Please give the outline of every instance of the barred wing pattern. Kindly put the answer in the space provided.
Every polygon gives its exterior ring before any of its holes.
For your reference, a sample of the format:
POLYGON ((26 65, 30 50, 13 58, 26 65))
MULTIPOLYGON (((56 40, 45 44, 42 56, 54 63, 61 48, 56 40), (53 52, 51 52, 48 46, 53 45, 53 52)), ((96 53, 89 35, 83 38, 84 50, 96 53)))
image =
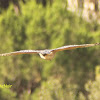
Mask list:
POLYGON ((0 54, 0 56, 7 56, 14 55, 27 54, 36 54, 41 52, 41 50, 21 50, 19 51, 18 51, 7 53, 0 54))
POLYGON ((74 49, 79 48, 92 47, 93 46, 100 45, 100 43, 95 43, 97 44, 88 44, 76 45, 70 45, 64 46, 54 49, 51 50, 54 52, 56 52, 66 50, 70 50, 74 49))

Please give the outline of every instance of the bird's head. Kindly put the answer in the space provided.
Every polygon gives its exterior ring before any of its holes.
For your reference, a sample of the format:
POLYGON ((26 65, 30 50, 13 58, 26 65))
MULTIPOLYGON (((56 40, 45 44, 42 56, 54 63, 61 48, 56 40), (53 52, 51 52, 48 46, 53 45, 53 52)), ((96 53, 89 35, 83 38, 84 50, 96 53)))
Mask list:
POLYGON ((45 52, 39 53, 39 54, 42 59, 51 60, 54 56, 55 54, 53 52, 47 51, 49 52, 45 52))

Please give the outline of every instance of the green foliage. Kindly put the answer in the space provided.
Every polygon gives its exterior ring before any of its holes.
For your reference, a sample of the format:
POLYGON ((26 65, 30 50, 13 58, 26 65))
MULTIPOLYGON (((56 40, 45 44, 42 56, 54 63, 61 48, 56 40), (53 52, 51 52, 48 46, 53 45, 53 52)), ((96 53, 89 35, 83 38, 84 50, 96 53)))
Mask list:
POLYGON ((16 97, 16 93, 10 90, 11 89, 0 88, 0 100, 17 100, 16 97))
POLYGON ((100 66, 97 66, 96 68, 95 75, 95 79, 97 80, 93 81, 89 80, 88 82, 85 86, 86 90, 89 92, 88 99, 89 100, 99 100, 100 98, 100 94, 99 96, 100 92, 100 66))
MULTIPOLYGON (((52 61, 46 61, 39 58, 39 56, 35 55, 23 55, 7 57, 0 57, 0 84, 9 84, 13 85, 12 90, 6 90, 9 92, 7 93, 2 89, 0 96, 1 97, 1 94, 6 94, 1 98, 6 99, 8 94, 9 94, 9 98, 13 99, 26 100, 34 99, 35 100, 40 100, 38 99, 44 100, 44 98, 50 100, 74 100, 78 99, 81 100, 85 100, 85 96, 81 93, 85 91, 84 86, 88 80, 93 78, 95 66, 100 65, 100 54, 99 45, 98 47, 94 47, 74 50, 72 51, 67 51, 59 52, 52 61), (13 89, 14 93, 11 93, 13 89)), ((74 14, 66 10, 66 1, 62 2, 57 0, 50 6, 49 4, 44 8, 41 4, 37 4, 31 0, 25 4, 20 3, 22 4, 21 5, 22 14, 18 16, 14 13, 13 7, 11 4, 8 10, 4 12, 0 15, 0 53, 7 52, 15 51, 23 49, 36 49, 55 48, 60 46, 74 44, 93 43, 100 42, 100 38, 99 40, 100 34, 99 25, 92 23, 88 23, 81 18, 78 17, 74 14)))
POLYGON ((98 80, 96 81, 92 82, 94 81, 89 81, 86 85, 86 89, 90 94, 88 96, 89 100, 99 100, 100 98, 100 94, 99 96, 100 92, 100 81, 98 80))
POLYGON ((57 79, 53 78, 50 78, 46 81, 42 82, 41 87, 36 90, 37 92, 35 94, 34 93, 32 97, 36 99, 34 100, 45 100, 43 99, 52 100, 74 100, 75 98, 75 94, 76 86, 74 85, 66 84, 66 86, 63 86, 60 79, 58 77, 57 79))

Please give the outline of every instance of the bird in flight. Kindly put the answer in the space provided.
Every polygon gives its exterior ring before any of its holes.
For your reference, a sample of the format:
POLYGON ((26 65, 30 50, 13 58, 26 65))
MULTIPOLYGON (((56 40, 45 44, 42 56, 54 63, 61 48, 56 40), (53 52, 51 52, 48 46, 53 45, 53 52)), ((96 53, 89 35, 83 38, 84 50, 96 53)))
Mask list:
POLYGON ((0 54, 0 56, 7 56, 14 55, 27 54, 39 54, 42 59, 51 60, 54 56, 56 52, 66 50, 70 50, 78 48, 92 47, 93 46, 100 45, 100 43, 95 43, 97 44, 89 44, 75 45, 68 45, 57 48, 53 49, 37 50, 22 50, 13 52, 0 54))

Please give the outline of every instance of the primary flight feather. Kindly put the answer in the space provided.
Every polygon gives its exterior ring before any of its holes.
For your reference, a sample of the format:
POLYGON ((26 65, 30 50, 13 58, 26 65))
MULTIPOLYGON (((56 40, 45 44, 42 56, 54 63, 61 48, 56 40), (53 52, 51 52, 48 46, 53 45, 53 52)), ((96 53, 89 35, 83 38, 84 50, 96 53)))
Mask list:
POLYGON ((41 58, 48 60, 51 60, 54 56, 56 52, 66 50, 70 50, 78 48, 92 47, 93 46, 100 45, 100 43, 95 43, 97 44, 89 44, 75 45, 71 45, 63 46, 58 48, 52 49, 38 50, 22 50, 13 52, 0 54, 0 56, 8 56, 13 55, 26 54, 39 54, 41 58))

